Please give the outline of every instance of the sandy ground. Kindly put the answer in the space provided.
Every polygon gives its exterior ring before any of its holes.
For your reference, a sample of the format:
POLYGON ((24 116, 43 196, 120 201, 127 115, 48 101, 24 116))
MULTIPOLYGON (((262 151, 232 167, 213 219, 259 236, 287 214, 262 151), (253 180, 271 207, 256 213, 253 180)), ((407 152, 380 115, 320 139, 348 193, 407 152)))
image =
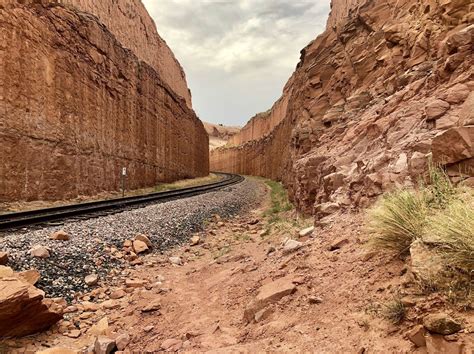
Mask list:
MULTIPOLYGON (((474 324, 473 313, 459 312, 436 294, 421 295, 403 261, 386 256, 369 254, 364 245, 366 237, 363 231, 364 213, 336 215, 323 228, 319 227, 310 235, 298 240, 305 244, 298 250, 285 255, 281 244, 288 238, 298 239, 298 232, 306 221, 284 223, 265 236, 269 221, 263 214, 269 205, 268 194, 260 208, 231 220, 222 221, 217 219, 210 222, 205 232, 199 234, 201 240, 198 245, 181 247, 159 256, 152 255, 143 257, 145 264, 125 273, 123 278, 143 280, 147 285, 127 291, 127 295, 115 301, 118 308, 108 310, 102 306, 85 320, 72 313, 70 323, 85 322, 84 328, 107 316, 109 324, 108 336, 128 333, 131 338, 126 350, 145 352, 173 351, 231 353, 238 352, 395 353, 427 353, 425 348, 416 348, 406 337, 407 331, 420 322, 426 313, 442 310, 452 314, 463 323, 464 331, 449 338, 454 343, 456 351, 438 351, 472 353, 474 324), (244 312, 255 299, 260 288, 278 280, 293 284, 297 291, 269 304, 258 322, 244 320, 244 312), (383 316, 384 309, 395 297, 410 298, 406 318, 400 325, 394 325, 383 316), (147 313, 143 312, 144 307, 158 301, 161 309, 147 313), (184 265, 170 265, 169 256, 180 256, 184 265)), ((67 338, 67 323, 60 328, 34 338, 8 343, 17 347, 33 349, 49 346, 84 347, 90 345, 91 340, 87 332, 76 339, 67 338)), ((114 288, 103 288, 106 293, 117 289, 118 285, 114 288)), ((288 218, 294 217, 293 212, 286 212, 288 218)))

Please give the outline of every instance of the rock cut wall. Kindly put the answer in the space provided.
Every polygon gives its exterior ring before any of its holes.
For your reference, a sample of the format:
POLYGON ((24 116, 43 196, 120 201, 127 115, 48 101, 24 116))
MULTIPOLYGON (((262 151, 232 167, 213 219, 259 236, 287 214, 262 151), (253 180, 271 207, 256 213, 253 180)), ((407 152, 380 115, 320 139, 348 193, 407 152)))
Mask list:
MULTIPOLYGON (((288 188, 290 196, 299 209, 307 213, 322 216, 335 210, 368 205, 373 197, 398 186, 414 185, 426 170, 429 159, 445 165, 455 181, 465 180, 471 183, 474 175, 474 57, 474 4, 468 0, 419 1, 407 0, 392 2, 380 0, 332 0, 332 9, 325 32, 303 49, 300 61, 282 96, 288 103, 281 119, 271 129, 240 140, 238 146, 222 147, 211 152, 211 169, 237 172, 282 180, 288 188)), ((259 124, 254 120, 265 120, 264 116, 253 119, 242 131, 246 131, 259 124)), ((268 115, 277 114, 275 105, 268 115)))
POLYGON ((175 92, 153 66, 143 61, 131 50, 126 48, 98 18, 73 7, 47 1, 23 2, 10 1, 0 6, 0 60, 2 68, 0 74, 0 201, 29 200, 48 200, 72 198, 81 195, 92 195, 105 190, 118 190, 120 186, 120 172, 123 166, 128 168, 127 187, 132 189, 155 185, 159 182, 207 175, 209 170, 208 136, 201 122, 183 98, 175 92))

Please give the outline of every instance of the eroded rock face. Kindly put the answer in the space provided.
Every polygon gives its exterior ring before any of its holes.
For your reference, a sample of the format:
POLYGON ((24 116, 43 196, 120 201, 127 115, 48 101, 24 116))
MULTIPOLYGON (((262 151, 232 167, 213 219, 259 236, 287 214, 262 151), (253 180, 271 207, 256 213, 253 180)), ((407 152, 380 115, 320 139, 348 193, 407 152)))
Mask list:
POLYGON ((333 0, 331 13, 326 31, 302 50, 301 61, 285 88, 282 97, 269 112, 255 117, 232 140, 239 146, 219 148, 211 152, 211 168, 215 170, 236 172, 282 180, 288 188, 290 197, 299 209, 311 214, 323 216, 321 205, 338 205, 342 209, 355 206, 367 206, 372 198, 393 187, 415 184, 426 169, 430 155, 446 164, 453 172, 461 170, 466 174, 474 175, 471 134, 474 80, 473 38, 474 30, 472 15, 474 7, 471 1, 422 1, 406 0, 397 2, 353 0, 349 1, 333 0), (445 141, 452 141, 458 137, 463 139, 446 151, 442 151, 445 141))
POLYGON ((2 24, 2 42, 0 46, 0 59, 2 66, 0 73, 0 200, 49 200, 73 198, 79 195, 92 195, 105 190, 119 190, 121 186, 121 172, 123 167, 127 168, 126 188, 132 189, 155 185, 159 182, 208 175, 208 137, 202 124, 181 95, 181 90, 174 83, 167 75, 180 76, 178 66, 157 34, 140 1, 67 1, 67 6, 51 1, 8 1, 0 4, 0 20, 2 24), (97 18, 81 10, 90 11, 97 18))

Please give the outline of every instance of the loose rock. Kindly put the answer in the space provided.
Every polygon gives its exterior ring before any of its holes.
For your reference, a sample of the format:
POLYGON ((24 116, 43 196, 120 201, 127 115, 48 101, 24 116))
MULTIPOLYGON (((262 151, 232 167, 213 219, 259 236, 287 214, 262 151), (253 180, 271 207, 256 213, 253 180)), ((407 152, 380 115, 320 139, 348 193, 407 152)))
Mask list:
POLYGON ((418 347, 422 347, 426 346, 426 342, 425 335, 426 331, 425 328, 421 325, 417 325, 407 333, 407 335, 408 339, 418 347))
POLYGON ((461 324, 455 320, 447 314, 443 313, 438 313, 436 314, 431 314, 425 317, 423 321, 424 327, 430 332, 444 335, 448 335, 453 334, 461 330, 462 328, 461 324))
POLYGON ((0 265, 6 265, 8 263, 9 255, 7 252, 0 252, 0 265))
POLYGON ((179 257, 170 257, 169 260, 171 264, 178 265, 182 265, 183 263, 182 264, 182 259, 179 257))
POLYGON ((133 243, 133 248, 136 254, 140 254, 145 252, 148 251, 149 248, 145 242, 138 240, 134 240, 133 243))
POLYGON ((283 254, 288 254, 293 252, 299 249, 303 246, 303 243, 292 239, 289 239, 289 240, 285 242, 283 249, 283 254))
POLYGON ((54 240, 67 241, 71 238, 70 237, 64 230, 59 230, 61 231, 57 231, 51 234, 50 239, 54 240))
POLYGON ((86 276, 84 280, 85 282, 88 286, 92 286, 97 285, 99 279, 97 274, 91 274, 87 276, 86 276))
POLYGON ((311 234, 312 234, 315 229, 315 227, 313 226, 306 228, 300 231, 299 233, 299 237, 305 237, 311 234))
POLYGON ((116 345, 114 340, 104 336, 99 336, 96 340, 94 346, 94 348, 95 354, 108 354, 112 352, 115 349, 116 345))
POLYGON ((38 258, 44 258, 42 259, 48 258, 50 257, 50 253, 48 249, 46 247, 38 245, 37 245, 33 247, 32 247, 29 252, 31 256, 38 258))
POLYGON ((123 350, 127 347, 130 342, 130 335, 127 333, 123 333, 125 334, 121 334, 116 338, 115 342, 118 350, 123 350))
POLYGON ((190 243, 191 246, 195 246, 199 244, 201 240, 199 236, 196 235, 191 238, 190 243))

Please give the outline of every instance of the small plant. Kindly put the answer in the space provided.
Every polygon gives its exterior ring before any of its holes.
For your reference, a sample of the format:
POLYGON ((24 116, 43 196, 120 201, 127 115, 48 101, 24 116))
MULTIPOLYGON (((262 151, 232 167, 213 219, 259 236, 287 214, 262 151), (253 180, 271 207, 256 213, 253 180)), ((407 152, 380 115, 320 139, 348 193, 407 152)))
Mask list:
POLYGON ((368 230, 373 236, 370 242, 371 246, 377 249, 386 250, 396 252, 401 255, 407 254, 413 241, 422 237, 426 223, 427 209, 423 197, 414 191, 400 190, 386 195, 375 208, 370 211, 368 230))
POLYGON ((429 185, 423 188, 423 192, 425 196, 425 201, 428 206, 433 208, 442 209, 446 208, 449 204, 456 197, 457 191, 455 187, 450 180, 444 169, 438 166, 433 165, 430 161, 428 173, 429 177, 429 185))
POLYGON ((383 306, 385 307, 383 313, 384 317, 390 321, 394 324, 399 324, 405 319, 406 315, 406 309, 400 298, 397 297, 392 301, 385 305, 383 306))

